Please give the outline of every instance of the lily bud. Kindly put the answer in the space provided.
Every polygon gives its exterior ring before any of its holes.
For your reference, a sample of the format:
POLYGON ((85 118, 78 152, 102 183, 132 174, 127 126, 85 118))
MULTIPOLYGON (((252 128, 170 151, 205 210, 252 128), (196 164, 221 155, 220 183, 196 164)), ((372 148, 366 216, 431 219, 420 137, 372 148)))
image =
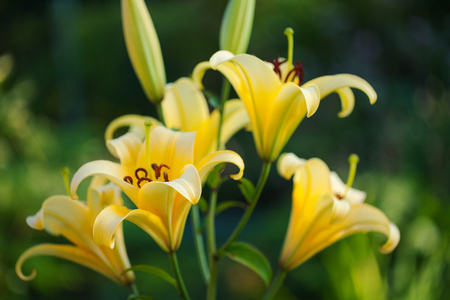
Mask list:
POLYGON ((134 69, 147 97, 155 104, 161 102, 164 97, 164 89, 166 81, 165 69, 159 42, 151 17, 143 0, 122 0, 122 10, 123 28, 127 50, 134 69))
POLYGON ((247 51, 252 29, 255 6, 255 0, 230 0, 227 5, 221 24, 219 46, 221 50, 227 50, 235 54, 245 53, 247 51))

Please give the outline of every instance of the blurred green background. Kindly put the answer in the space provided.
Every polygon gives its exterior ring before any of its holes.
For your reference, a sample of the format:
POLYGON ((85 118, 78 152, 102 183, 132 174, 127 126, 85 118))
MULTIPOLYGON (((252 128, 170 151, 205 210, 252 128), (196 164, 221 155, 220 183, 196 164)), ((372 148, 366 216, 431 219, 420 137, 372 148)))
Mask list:
MULTIPOLYGON (((351 73, 362 77, 372 84, 378 94, 378 102, 372 107, 365 96, 357 90, 355 110, 347 119, 338 119, 339 101, 334 94, 325 99, 315 116, 303 121, 285 149, 305 158, 320 157, 345 179, 348 171, 347 156, 356 152, 361 158, 354 187, 368 191, 367 202, 381 208, 400 229, 402 238, 397 250, 391 255, 380 255, 376 249, 385 239, 374 234, 351 237, 328 248, 289 274, 278 299, 450 299, 450 207, 449 203, 450 153, 450 3, 442 1, 396 0, 342 1, 320 0, 257 0, 254 27, 248 52, 266 60, 286 55, 287 44, 283 32, 287 26, 295 30, 295 60, 303 62, 306 80, 328 74, 351 73)), ((119 0, 93 0, 15 1, 1 0, 0 5, 0 55, 4 55, 0 62, 0 299, 125 299, 128 294, 126 289, 87 269, 55 258, 35 258, 26 263, 25 273, 36 267, 38 274, 32 282, 22 282, 15 274, 14 265, 19 255, 29 247, 42 242, 65 242, 61 239, 30 229, 25 222, 26 216, 36 213, 47 196, 65 193, 60 170, 67 165, 73 172, 88 161, 103 158, 111 159, 103 143, 103 132, 109 122, 120 115, 133 113, 155 115, 154 108, 146 99, 128 59, 122 33, 119 0)), ((197 63, 208 59, 218 48, 218 32, 226 1, 188 0, 146 1, 159 36, 169 82, 190 74, 197 63)), ((292 183, 281 179, 274 167, 258 208, 240 239, 250 241, 265 253, 275 268, 288 220, 292 183)), ((263 282, 250 271, 224 258, 221 264, 219 299, 258 299, 264 291, 263 282)), ((170 269, 166 256, 149 237, 133 225, 125 224, 127 247, 133 264, 147 263, 170 269)), ((204 287, 196 262, 189 220, 179 253, 180 265, 194 299, 202 299, 204 287)), ((246 163, 246 177, 255 182, 260 168, 250 133, 241 131, 227 146, 242 155, 246 163)), ((143 293, 153 294, 155 299, 177 299, 175 289, 159 279, 146 274, 138 274, 138 285, 143 293)), ((241 212, 237 209, 218 215, 218 242, 226 238, 241 212)), ((206 81, 211 90, 219 92, 221 77, 208 71, 206 81)), ((234 183, 227 183, 225 199, 242 199, 234 183)))

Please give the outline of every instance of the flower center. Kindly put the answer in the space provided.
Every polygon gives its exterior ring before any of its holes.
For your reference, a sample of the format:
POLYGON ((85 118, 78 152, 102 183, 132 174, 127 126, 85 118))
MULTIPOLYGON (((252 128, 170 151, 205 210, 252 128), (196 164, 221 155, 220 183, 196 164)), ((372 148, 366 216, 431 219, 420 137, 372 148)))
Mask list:
MULTIPOLYGON (((150 178, 150 175, 147 169, 143 168, 137 168, 134 173, 134 179, 133 178, 132 176, 126 176, 122 179, 126 182, 133 185, 134 184, 134 180, 135 178, 137 187, 141 188, 142 185, 146 183, 154 181, 150 178)), ((151 167, 154 173, 154 180, 158 180, 161 176, 161 171, 163 178, 165 182, 169 182, 169 177, 167 172, 165 171, 162 172, 162 167, 163 168, 171 169, 168 165, 164 164, 163 163, 158 166, 156 163, 151 163, 151 167)))
POLYGON ((293 36, 294 32, 293 32, 292 28, 287 28, 284 33, 287 37, 288 41, 288 58, 280 60, 279 54, 274 61, 268 60, 267 62, 273 64, 273 69, 275 73, 279 76, 280 80, 285 83, 289 82, 293 82, 300 86, 303 82, 304 76, 304 71, 302 62, 295 62, 295 65, 293 65, 293 36), (287 63, 286 68, 281 68, 281 64, 287 63))

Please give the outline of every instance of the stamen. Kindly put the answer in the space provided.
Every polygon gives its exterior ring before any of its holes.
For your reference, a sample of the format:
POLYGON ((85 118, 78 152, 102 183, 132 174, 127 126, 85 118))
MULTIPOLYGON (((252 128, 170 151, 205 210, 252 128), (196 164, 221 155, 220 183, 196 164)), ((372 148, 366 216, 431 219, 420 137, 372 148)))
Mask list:
POLYGON ((155 173, 155 177, 157 180, 160 176, 160 169, 159 169, 157 164, 156 163, 152 163, 151 166, 155 173))
POLYGON ((123 180, 128 183, 132 185, 133 184, 133 180, 131 176, 125 176, 123 180))
POLYGON ((138 180, 142 178, 146 178, 148 174, 147 170, 143 168, 138 168, 137 170, 136 168, 135 175, 138 180), (139 172, 144 172, 144 176, 140 177, 139 174, 139 172))
POLYGON ((159 166, 155 163, 154 162, 151 166, 155 173, 155 176, 157 180, 161 175, 161 170, 163 167, 167 167, 165 168, 170 169, 170 167, 165 164, 160 164, 160 166, 159 166))
POLYGON ((146 133, 145 141, 146 143, 146 151, 147 165, 149 171, 150 169, 150 162, 149 145, 149 139, 150 129, 152 126, 153 125, 151 121, 147 120, 144 122, 146 133))
POLYGON ((143 177, 139 179, 137 183, 137 185, 140 189, 141 187, 140 185, 142 181, 152 182, 152 180, 146 177, 143 177))
POLYGON ((281 56, 277 55, 276 59, 272 60, 267 60, 267 62, 272 63, 274 67, 273 66, 273 71, 279 76, 280 80, 282 76, 280 68, 280 65, 286 62, 287 61, 286 59, 282 61, 281 62, 280 57, 281 56))
POLYGON ((295 62, 295 67, 290 70, 285 79, 285 83, 289 81, 295 82, 294 81, 297 76, 298 80, 298 83, 296 83, 300 86, 302 84, 304 77, 304 71, 302 62, 295 62), (291 75, 292 73, 293 75, 291 81, 289 78, 291 75))
POLYGON ((62 176, 63 176, 64 185, 65 187, 66 193, 70 198, 71 196, 70 189, 69 176, 70 172, 68 167, 64 167, 61 171, 62 176))
POLYGON ((165 172, 163 173, 165 182, 168 182, 169 181, 167 172, 165 172))
POLYGON ((350 167, 349 173, 346 185, 346 189, 342 198, 346 198, 345 197, 349 189, 352 185, 355 177, 358 161, 359 163, 359 157, 355 154, 351 154, 348 159, 348 160, 350 167))
POLYGON ((289 27, 285 29, 284 33, 287 37, 288 41, 288 59, 287 57, 288 65, 288 69, 291 69, 293 66, 293 50, 294 46, 293 39, 294 32, 292 28, 289 27))

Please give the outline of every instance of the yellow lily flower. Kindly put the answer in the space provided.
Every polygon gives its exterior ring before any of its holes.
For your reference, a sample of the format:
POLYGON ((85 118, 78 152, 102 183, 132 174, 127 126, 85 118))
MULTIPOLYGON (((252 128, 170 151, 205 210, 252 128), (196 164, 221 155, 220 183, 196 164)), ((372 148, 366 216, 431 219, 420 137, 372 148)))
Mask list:
POLYGON ((164 98, 164 89, 166 82, 166 77, 163 59, 159 42, 151 17, 143 0, 122 0, 122 9, 123 29, 127 50, 134 69, 145 93, 151 102, 158 103, 164 98))
POLYGON ((341 239, 354 233, 377 232, 384 234, 389 240, 379 249, 383 253, 388 253, 394 250, 400 240, 400 234, 398 228, 390 222, 384 213, 375 207, 364 203, 366 193, 350 187, 353 180, 356 168, 356 161, 351 161, 351 167, 349 179, 347 185, 340 180, 336 173, 330 171, 328 167, 322 160, 314 158, 307 161, 299 158, 293 154, 282 154, 278 162, 278 170, 281 176, 288 179, 294 176, 294 188, 292 198, 292 207, 289 225, 280 260, 280 266, 286 271, 292 270, 323 249, 341 239))
POLYGON ((181 242, 186 220, 190 207, 198 202, 202 191, 202 182, 213 167, 220 163, 229 162, 239 167, 239 173, 230 176, 235 179, 241 179, 244 168, 244 164, 240 156, 234 152, 225 150, 214 152, 195 162, 193 153, 195 132, 184 133, 173 131, 162 126, 153 126, 147 130, 144 143, 135 133, 129 132, 117 138, 107 141, 108 148, 113 155, 120 159, 120 163, 102 160, 90 162, 84 165, 74 174, 71 186, 71 191, 74 195, 79 184, 86 177, 94 175, 102 175, 118 185, 122 190, 133 202, 138 209, 129 209, 125 206, 113 205, 106 208, 98 216, 94 225, 94 238, 100 244, 106 245, 112 248, 114 244, 114 236, 117 226, 125 219, 134 223, 151 236, 163 250, 169 252, 177 250, 181 242))
MULTIPOLYGON (((371 104, 375 103, 377 96, 371 85, 358 76, 346 74, 319 77, 303 84, 303 70, 301 64, 292 65, 292 57, 287 60, 278 59, 270 63, 265 62, 254 56, 246 54, 235 55, 228 51, 222 50, 215 53, 210 59, 209 63, 202 62, 195 68, 193 77, 200 87, 203 75, 208 68, 212 68, 218 70, 228 79, 243 102, 249 115, 256 147, 259 155, 265 162, 271 162, 275 160, 301 121, 305 116, 309 117, 315 113, 322 98, 333 92, 339 93, 342 105, 342 110, 339 114, 340 118, 346 116, 353 110, 354 102, 354 95, 350 88, 358 88, 367 94, 371 104)), ((289 52, 292 52, 292 45, 289 52)))
MULTIPOLYGON (((210 113, 207 101, 202 93, 194 82, 189 78, 182 78, 167 86, 165 97, 162 103, 162 108, 165 121, 167 127, 184 132, 196 131, 196 138, 194 146, 194 162, 199 160, 217 149, 217 142, 218 128, 220 120, 220 112, 216 109, 210 113)), ((226 101, 224 107, 222 128, 220 140, 220 145, 223 146, 236 132, 249 124, 249 118, 242 101, 236 99, 226 101)))
POLYGON ((68 196, 53 196, 44 201, 42 207, 36 215, 27 217, 27 222, 30 227, 39 230, 45 230, 54 235, 62 235, 74 245, 50 244, 42 244, 31 247, 22 254, 16 264, 16 272, 22 280, 32 280, 36 274, 35 270, 28 276, 23 274, 22 267, 26 260, 33 257, 42 255, 59 257, 87 267, 101 274, 122 285, 127 286, 134 282, 134 276, 133 272, 122 273, 131 266, 126 251, 123 237, 122 226, 118 226, 116 233, 116 247, 112 249, 96 244, 93 237, 93 227, 96 217, 104 207, 113 204, 118 205, 122 204, 121 192, 119 188, 112 184, 105 185, 106 179, 99 177, 93 177, 88 191, 87 202, 75 201, 68 196))

